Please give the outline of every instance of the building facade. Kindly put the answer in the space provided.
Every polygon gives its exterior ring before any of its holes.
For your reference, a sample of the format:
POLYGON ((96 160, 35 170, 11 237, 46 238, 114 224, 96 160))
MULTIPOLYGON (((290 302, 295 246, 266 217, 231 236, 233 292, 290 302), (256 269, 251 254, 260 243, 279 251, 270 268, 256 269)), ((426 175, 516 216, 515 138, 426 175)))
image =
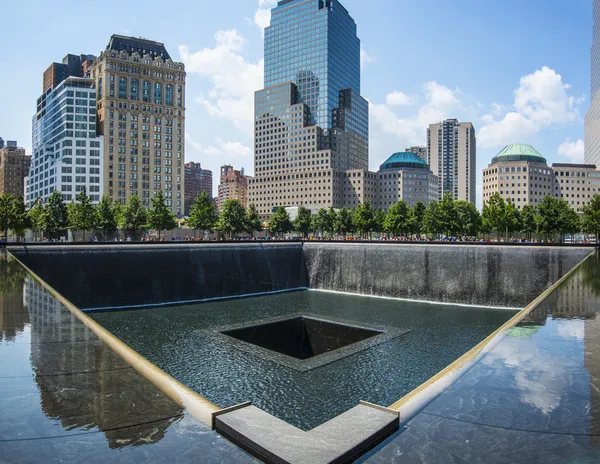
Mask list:
POLYGON ((591 49, 590 84, 590 106, 585 119, 585 164, 591 164, 600 165, 600 0, 593 0, 593 17, 594 21, 593 30, 593 39, 591 49))
POLYGON ((31 164, 31 156, 27 156, 24 148, 19 148, 16 141, 7 141, 5 147, 3 141, 0 147, 0 193, 9 194, 14 196, 21 195, 25 198, 25 177, 29 176, 29 171, 31 164))
POLYGON ((69 77, 57 85, 46 90, 37 100, 37 111, 33 119, 32 157, 27 182, 26 202, 31 205, 38 199, 45 201, 54 190, 58 190, 67 202, 73 201, 79 192, 85 189, 94 203, 98 203, 103 194, 102 176, 104 165, 102 154, 103 146, 103 138, 97 136, 96 101, 97 97, 94 80, 87 78, 69 77))
POLYGON ((43 74, 43 93, 50 89, 58 86, 63 81, 69 77, 89 77, 92 64, 95 59, 95 55, 76 55, 68 54, 63 59, 62 63, 52 63, 43 74))
POLYGON ((476 204, 476 136, 474 126, 469 122, 460 122, 455 119, 449 119, 442 122, 430 125, 427 131, 427 140, 428 164, 432 171, 439 177, 439 196, 442 197, 446 192, 450 192, 455 200, 464 200, 476 204))
POLYGON ((487 169, 483 170, 483 199, 485 204, 493 194, 499 193, 504 199, 513 203, 519 209, 526 205, 538 206, 547 195, 557 198, 563 198, 574 210, 578 211, 590 201, 594 195, 600 194, 600 173, 597 169, 596 165, 556 163, 549 167, 545 158, 530 145, 514 144, 506 147, 493 159, 487 169))
POLYGON ((168 205, 178 217, 184 214, 184 176, 185 88, 186 76, 184 64, 173 61, 162 43, 136 38, 113 35, 105 51, 93 63, 91 74, 97 89, 98 134, 104 139, 103 157, 104 161, 104 192, 114 200, 125 203, 130 196, 137 195, 145 207, 149 207, 154 196, 163 191, 168 205))
POLYGON ((255 93, 255 176, 249 187, 250 202, 255 203, 262 218, 267 219, 277 206, 340 207, 344 205, 343 188, 345 171, 368 169, 368 103, 360 94, 360 43, 355 22, 338 0, 283 0, 272 10, 271 25, 265 29, 265 88, 255 93))
POLYGON ((184 165, 185 201, 185 216, 189 215, 189 211, 197 196, 203 192, 207 194, 209 198, 212 198, 213 184, 212 171, 208 170, 202 169, 200 163, 189 162, 184 165))
POLYGON ((428 154, 427 147, 425 146, 413 146, 406 149, 405 150, 406 153, 412 153, 416 155, 427 164, 429 164, 428 154))
POLYGON ((404 201, 412 207, 418 202, 422 202, 426 207, 430 202, 439 200, 438 178, 429 168, 425 161, 413 152, 395 153, 380 166, 380 170, 377 174, 378 186, 378 196, 377 207, 387 211, 392 205, 400 200, 404 201))
POLYGON ((238 200, 245 208, 249 205, 248 198, 248 185, 251 180, 249 177, 244 175, 244 169, 236 170, 230 165, 225 165, 221 167, 220 178, 220 183, 218 187, 218 194, 217 205, 220 211, 227 200, 238 200))

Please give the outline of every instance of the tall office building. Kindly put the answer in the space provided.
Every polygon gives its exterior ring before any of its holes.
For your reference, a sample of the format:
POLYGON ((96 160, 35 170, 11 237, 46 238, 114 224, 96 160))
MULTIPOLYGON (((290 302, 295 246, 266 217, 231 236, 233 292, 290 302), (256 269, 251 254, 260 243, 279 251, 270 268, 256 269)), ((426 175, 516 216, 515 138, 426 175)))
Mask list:
POLYGON ((38 198, 44 201, 54 190, 58 190, 66 201, 70 202, 85 188, 94 203, 99 201, 103 193, 102 183, 103 161, 101 154, 103 145, 102 140, 96 133, 96 93, 95 84, 92 79, 79 77, 68 77, 61 82, 46 89, 37 101, 37 111, 33 119, 32 157, 27 184, 26 200, 31 206, 38 198))
POLYGON ((104 190, 113 200, 125 203, 130 196, 137 195, 146 208, 150 206, 152 198, 160 191, 164 192, 168 205, 176 215, 182 216, 184 212, 184 147, 185 119, 185 82, 186 76, 184 64, 173 61, 163 44, 145 39, 113 35, 105 51, 94 61, 91 71, 97 90, 98 133, 104 138, 104 190))
POLYGON ((589 109, 585 119, 585 163, 600 165, 600 0, 593 0, 593 16, 594 20, 593 33, 593 40, 591 48, 591 74, 590 78, 591 84, 591 91, 590 96, 591 100, 589 109))
POLYGON ((221 167, 220 178, 220 183, 218 187, 218 192, 217 205, 220 211, 227 200, 237 200, 246 208, 248 205, 248 183, 252 179, 244 175, 244 169, 236 170, 230 165, 225 165, 221 167))
POLYGON ((430 162, 429 161, 428 158, 428 154, 427 147, 423 146, 413 146, 411 147, 406 149, 405 152, 407 153, 411 153, 417 155, 420 159, 426 163, 430 162))
POLYGON ((31 156, 27 156, 24 148, 19 148, 16 141, 7 141, 5 147, 3 141, 0 145, 0 193, 9 194, 15 196, 20 195, 24 196, 24 178, 28 176, 31 163, 31 156))
POLYGON ((344 205, 343 193, 343 175, 346 170, 368 169, 368 102, 360 96, 360 43, 355 22, 338 0, 283 0, 272 10, 271 25, 265 29, 265 88, 255 93, 255 176, 249 187, 250 201, 256 204, 262 218, 269 217, 277 206, 340 207, 344 205))
POLYGON ((476 138, 474 126, 469 122, 460 122, 455 119, 449 119, 442 122, 430 125, 427 131, 428 147, 428 163, 431 170, 439 177, 439 193, 441 198, 446 192, 450 192, 455 200, 464 200, 476 204, 476 138))
POLYGON ((209 198, 212 198, 213 184, 212 175, 212 171, 201 168, 201 163, 188 162, 184 166, 185 202, 185 216, 189 215, 189 211, 197 196, 203 192, 207 194, 209 198))

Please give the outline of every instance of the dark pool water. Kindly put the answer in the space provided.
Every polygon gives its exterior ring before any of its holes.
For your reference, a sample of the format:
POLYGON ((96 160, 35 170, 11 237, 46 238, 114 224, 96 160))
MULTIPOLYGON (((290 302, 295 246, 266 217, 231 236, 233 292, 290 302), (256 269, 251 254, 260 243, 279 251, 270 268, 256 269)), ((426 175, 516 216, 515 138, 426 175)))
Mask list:
POLYGON ((353 407, 361 400, 388 406, 428 379, 473 347, 514 315, 516 311, 429 304, 309 291, 298 292, 185 306, 142 310, 90 313, 93 318, 149 360, 192 389, 221 407, 226 407, 247 401, 284 420, 304 429, 311 429, 353 407), (242 350, 217 332, 225 327, 302 314, 345 321, 357 324, 398 329, 413 329, 409 333, 308 372, 300 372, 246 350, 242 350))

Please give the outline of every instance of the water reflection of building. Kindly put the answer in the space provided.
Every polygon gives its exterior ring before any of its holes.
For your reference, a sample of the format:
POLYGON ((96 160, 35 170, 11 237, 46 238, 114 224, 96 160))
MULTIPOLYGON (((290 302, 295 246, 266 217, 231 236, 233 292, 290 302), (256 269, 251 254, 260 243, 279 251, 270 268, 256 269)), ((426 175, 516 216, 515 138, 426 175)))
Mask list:
POLYGON ((42 287, 29 278, 25 287, 26 309, 21 302, 22 312, 29 312, 31 323, 31 359, 34 378, 40 393, 42 410, 50 420, 58 420, 65 430, 82 429, 88 430, 96 428, 104 432, 109 447, 114 449, 156 443, 164 437, 167 429, 175 419, 164 419, 181 414, 181 409, 169 400, 165 401, 163 395, 132 369, 104 344, 71 313, 67 310, 42 287))
POLYGON ((29 318, 27 312, 22 310, 23 304, 23 287, 25 276, 25 272, 21 265, 15 260, 7 261, 5 251, 0 257, 0 340, 12 341, 17 335, 23 331, 25 327, 29 322, 29 318))

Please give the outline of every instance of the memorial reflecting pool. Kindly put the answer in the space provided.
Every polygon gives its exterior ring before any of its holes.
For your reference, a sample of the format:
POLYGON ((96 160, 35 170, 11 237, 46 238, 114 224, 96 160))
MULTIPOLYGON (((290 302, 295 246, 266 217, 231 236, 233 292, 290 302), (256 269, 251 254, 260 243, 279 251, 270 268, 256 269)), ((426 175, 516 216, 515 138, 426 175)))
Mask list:
POLYGON ((311 291, 296 292, 186 306, 140 310, 89 313, 94 319, 145 357, 178 380, 221 407, 227 407, 247 401, 285 421, 306 430, 311 429, 355 406, 361 400, 388 406, 431 377, 485 338, 515 314, 513 310, 490 309, 411 302, 311 291), (271 356, 257 347, 246 349, 220 332, 274 319, 289 318, 297 316, 308 316, 393 333, 388 339, 355 352, 349 345, 350 353, 336 360, 315 368, 302 370, 302 364, 292 364, 275 353, 271 356))

